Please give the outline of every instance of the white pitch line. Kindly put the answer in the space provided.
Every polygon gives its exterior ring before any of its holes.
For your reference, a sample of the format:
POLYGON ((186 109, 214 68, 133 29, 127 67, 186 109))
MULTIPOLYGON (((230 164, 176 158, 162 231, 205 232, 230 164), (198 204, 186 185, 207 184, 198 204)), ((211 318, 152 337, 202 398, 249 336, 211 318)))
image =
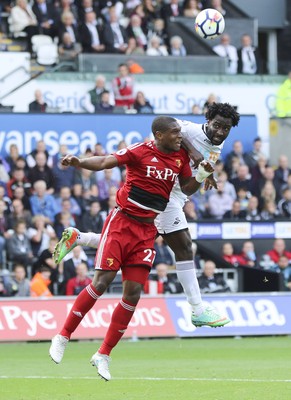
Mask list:
MULTIPOLYGON (((224 378, 178 378, 172 377, 174 378, 150 377, 113 377, 113 380, 135 380, 144 381, 142 380, 149 381, 197 381, 220 382, 232 382, 265 383, 280 383, 284 382, 285 383, 291 383, 291 379, 258 379, 224 378)), ((16 376, 0 375, 0 379, 51 379, 74 380, 96 380, 96 377, 88 377, 90 376, 82 377, 75 377, 53 376, 16 376)))

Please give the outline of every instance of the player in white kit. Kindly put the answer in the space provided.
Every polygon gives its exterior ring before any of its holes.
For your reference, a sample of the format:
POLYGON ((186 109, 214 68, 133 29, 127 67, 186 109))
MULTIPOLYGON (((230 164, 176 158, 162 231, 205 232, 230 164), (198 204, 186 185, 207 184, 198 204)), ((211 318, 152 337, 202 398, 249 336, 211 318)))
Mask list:
MULTIPOLYGON (((216 310, 211 307, 206 307, 202 301, 195 268, 191 237, 185 215, 183 209, 187 196, 183 194, 177 182, 172 191, 169 202, 164 212, 158 215, 155 221, 158 231, 163 237, 168 246, 172 249, 175 255, 177 276, 182 285, 188 301, 192 309, 192 323, 196 326, 206 326, 215 327, 222 326, 231 321, 228 318, 219 314, 216 310)), ((234 108, 227 103, 213 103, 209 108, 205 115, 207 123, 203 124, 197 124, 189 121, 177 120, 180 124, 184 147, 188 150, 190 157, 194 163, 194 167, 192 168, 193 176, 197 174, 197 167, 203 159, 208 160, 214 166, 220 155, 223 147, 223 143, 229 135, 231 128, 238 125, 240 117, 234 108)), ((78 245, 83 245, 93 247, 98 247, 100 234, 88 233, 79 232, 76 228, 67 228, 64 232, 62 238, 56 247, 54 254, 55 263, 59 263, 63 259, 68 252, 78 245)), ((208 179, 207 185, 216 186, 215 179, 212 177, 208 179)), ((198 183, 197 191, 200 186, 198 183)))

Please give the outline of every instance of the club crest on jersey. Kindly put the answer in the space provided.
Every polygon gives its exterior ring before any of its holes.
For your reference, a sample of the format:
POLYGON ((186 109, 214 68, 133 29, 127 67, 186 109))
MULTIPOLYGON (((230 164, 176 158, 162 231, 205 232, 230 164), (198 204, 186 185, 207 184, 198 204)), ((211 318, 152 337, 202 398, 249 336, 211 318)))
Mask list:
POLYGON ((176 159, 176 164, 178 168, 180 168, 182 163, 180 159, 176 159))
POLYGON ((106 263, 110 268, 112 266, 114 262, 114 259, 112 258, 107 258, 106 263))

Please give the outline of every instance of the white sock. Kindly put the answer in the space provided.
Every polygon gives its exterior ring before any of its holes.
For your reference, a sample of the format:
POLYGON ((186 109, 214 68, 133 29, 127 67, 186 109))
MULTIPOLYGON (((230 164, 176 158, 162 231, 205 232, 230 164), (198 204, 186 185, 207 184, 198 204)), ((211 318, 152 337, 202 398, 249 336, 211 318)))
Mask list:
POLYGON ((76 241, 78 245, 90 247, 95 248, 97 248, 99 244, 100 240, 101 234, 97 234, 92 232, 80 232, 78 236, 76 241))
POLYGON ((177 276, 183 288, 185 294, 187 298, 187 300, 191 306, 194 313, 198 316, 203 312, 205 307, 203 305, 199 286, 196 274, 195 265, 193 260, 188 261, 180 261, 176 262, 176 268, 177 276))

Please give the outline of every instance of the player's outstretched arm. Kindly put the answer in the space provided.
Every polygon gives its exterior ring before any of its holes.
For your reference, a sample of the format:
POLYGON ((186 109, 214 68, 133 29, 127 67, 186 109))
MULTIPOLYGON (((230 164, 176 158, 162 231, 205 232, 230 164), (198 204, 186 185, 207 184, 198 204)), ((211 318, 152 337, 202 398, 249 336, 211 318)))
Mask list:
POLYGON ((204 182, 206 178, 211 175, 214 171, 214 170, 210 163, 206 161, 204 161, 200 163, 198 167, 198 171, 195 177, 189 178, 185 178, 179 177, 181 189, 185 194, 189 196, 196 192, 199 188, 202 182, 204 182))
POLYGON ((81 159, 75 156, 71 155, 67 155, 62 159, 61 163, 65 166, 72 166, 78 168, 82 168, 87 169, 93 171, 98 171, 106 169, 110 169, 115 167, 119 164, 118 163, 117 159, 112 155, 102 156, 96 156, 87 158, 83 158, 81 159))

